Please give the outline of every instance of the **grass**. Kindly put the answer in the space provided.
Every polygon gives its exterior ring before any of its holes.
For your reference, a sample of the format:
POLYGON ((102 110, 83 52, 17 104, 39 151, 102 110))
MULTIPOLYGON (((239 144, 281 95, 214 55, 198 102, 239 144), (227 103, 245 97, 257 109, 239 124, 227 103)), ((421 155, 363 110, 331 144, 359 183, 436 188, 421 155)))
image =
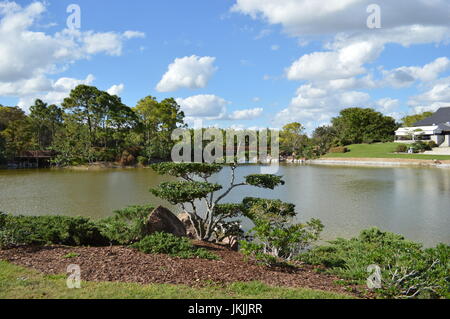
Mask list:
POLYGON ((344 153, 331 153, 324 156, 323 158, 375 158, 398 159, 405 159, 442 160, 450 160, 450 156, 436 155, 408 154, 395 154, 395 151, 399 143, 377 143, 375 144, 358 144, 347 146, 350 152, 344 153))
POLYGON ((66 285, 66 275, 52 276, 44 275, 32 270, 26 269, 0 260, 0 299, 350 299, 350 296, 329 292, 298 288, 272 287, 259 282, 235 283, 222 287, 211 283, 203 288, 193 288, 182 285, 169 285, 157 284, 145 285, 130 283, 92 282, 82 282, 82 289, 68 289, 66 285))

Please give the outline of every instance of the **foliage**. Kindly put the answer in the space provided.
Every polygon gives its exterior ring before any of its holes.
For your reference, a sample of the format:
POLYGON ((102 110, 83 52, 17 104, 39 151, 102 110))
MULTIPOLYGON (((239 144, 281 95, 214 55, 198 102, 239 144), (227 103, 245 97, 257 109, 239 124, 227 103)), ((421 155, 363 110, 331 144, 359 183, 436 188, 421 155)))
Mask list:
POLYGON ((230 184, 221 195, 216 193, 224 188, 218 184, 209 182, 209 178, 221 171, 223 166, 217 164, 195 163, 163 163, 152 165, 152 168, 160 175, 166 174, 183 180, 172 182, 166 182, 151 190, 154 195, 164 199, 174 205, 180 205, 183 211, 188 214, 197 235, 197 239, 206 241, 215 240, 229 236, 235 236, 240 234, 239 222, 234 219, 241 215, 243 210, 240 204, 222 205, 221 201, 228 196, 233 189, 243 186, 253 186, 272 189, 279 185, 285 184, 280 176, 258 174, 246 176, 243 182, 236 182, 236 168, 235 164, 230 166, 231 174, 231 179, 230 184), (198 206, 199 201, 204 202, 203 212, 198 206))
POLYGON ((395 152, 398 153, 404 153, 408 152, 409 148, 409 146, 405 144, 399 144, 396 148, 395 152))
POLYGON ((254 198, 246 198, 244 201, 244 208, 246 211, 246 216, 251 219, 255 226, 250 232, 249 237, 253 240, 241 241, 241 248, 244 254, 251 255, 268 266, 275 264, 278 259, 290 260, 313 242, 318 240, 320 234, 323 229, 322 223, 318 220, 314 219, 304 224, 293 224, 291 219, 296 215, 295 210, 295 205, 277 200, 273 200, 254 198))
POLYGON ((192 244, 190 240, 184 237, 178 237, 172 234, 160 232, 145 237, 140 241, 131 246, 147 254, 168 254, 175 257, 179 257, 185 259, 193 258, 212 259, 218 259, 218 256, 202 248, 197 248, 192 244))
POLYGON ((219 185, 206 182, 186 181, 182 181, 178 182, 168 182, 162 183, 157 187, 151 190, 152 194, 156 196, 164 199, 168 201, 173 205, 185 203, 191 203, 198 199, 204 198, 209 194, 219 190, 223 187, 219 185))
POLYGON ((376 291, 383 296, 389 298, 440 297, 449 297, 450 279, 448 271, 450 264, 450 246, 442 244, 433 249, 423 249, 421 245, 405 240, 402 236, 387 232, 383 232, 378 229, 374 228, 362 232, 359 237, 348 240, 342 239, 331 241, 329 245, 317 247, 299 256, 298 259, 307 263, 327 266, 327 272, 364 285, 369 275, 367 267, 374 264, 381 268, 382 282, 382 288, 376 291))
POLYGON ((114 216, 100 220, 97 224, 102 235, 110 240, 111 243, 115 243, 123 245, 126 245, 134 243, 142 239, 147 235, 146 230, 146 223, 153 208, 150 204, 145 206, 133 206, 120 210, 114 212, 114 216))
POLYGON ((43 245, 58 244, 71 246, 90 245, 103 245, 108 242, 106 238, 101 235, 99 230, 95 224, 87 218, 77 217, 51 216, 16 216, 1 214, 0 223, 0 247, 5 248, 26 245, 43 245))
POLYGON ((423 113, 409 116, 405 116, 405 117, 401 119, 402 125, 404 127, 413 127, 416 122, 423 120, 433 115, 433 112, 425 112, 423 113))
POLYGON ((335 128, 331 126, 322 126, 315 129, 313 133, 312 142, 314 146, 316 155, 321 156, 325 154, 334 146, 338 143, 337 138, 337 132, 335 128))
POLYGON ((394 119, 369 108, 348 108, 341 111, 339 116, 332 119, 333 126, 337 132, 338 141, 343 145, 366 143, 383 142, 393 141, 394 137, 394 133, 398 127, 394 119))
POLYGON ((175 100, 171 98, 158 102, 153 96, 148 96, 139 101, 134 109, 135 114, 137 115, 140 123, 138 130, 142 135, 142 143, 145 150, 145 154, 148 158, 169 159, 171 154, 171 150, 174 144, 171 138, 172 131, 176 129, 179 126, 183 126, 184 114, 175 100))
POLYGON ((294 123, 290 123, 284 126, 280 133, 280 150, 282 154, 291 155, 304 156, 305 150, 309 146, 310 142, 309 137, 304 133, 305 129, 302 124, 295 122, 294 123))
POLYGON ((283 181, 281 176, 277 176, 272 174, 254 174, 246 177, 246 184, 262 188, 270 189, 272 190, 278 186, 283 185, 286 183, 283 181))
POLYGON ((179 163, 168 162, 164 163, 160 163, 151 165, 151 168, 159 174, 162 175, 168 175, 187 180, 192 180, 194 176, 198 176, 203 179, 211 177, 212 175, 220 172, 223 168, 223 166, 218 164, 194 163, 179 163))
POLYGON ((421 153, 426 151, 430 151, 432 149, 430 145, 431 144, 426 143, 422 141, 417 141, 412 144, 411 145, 415 153, 421 153))

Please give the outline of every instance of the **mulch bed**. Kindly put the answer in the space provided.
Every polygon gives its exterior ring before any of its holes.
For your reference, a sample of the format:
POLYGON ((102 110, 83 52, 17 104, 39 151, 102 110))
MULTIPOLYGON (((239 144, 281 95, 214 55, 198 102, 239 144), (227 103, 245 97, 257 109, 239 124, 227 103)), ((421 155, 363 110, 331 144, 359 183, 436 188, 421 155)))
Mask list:
POLYGON ((259 265, 252 261, 245 261, 242 254, 211 244, 198 244, 197 245, 205 247, 220 256, 221 260, 189 259, 182 259, 171 257, 167 255, 157 255, 145 254, 131 248, 119 246, 109 247, 70 247, 60 246, 38 247, 24 247, 0 251, 0 259, 22 266, 34 269, 46 274, 65 274, 68 264, 76 264, 80 266, 82 274, 82 280, 91 281, 127 282, 147 284, 153 283, 164 284, 181 284, 197 287, 212 284, 225 284, 237 282, 259 281, 273 286, 300 287, 343 293, 361 297, 362 287, 353 287, 352 291, 348 292, 345 287, 334 283, 339 278, 314 271, 315 267, 307 265, 301 265, 297 267, 286 267, 270 268, 259 265), (63 258, 70 253, 77 253, 79 257, 69 258, 63 258))

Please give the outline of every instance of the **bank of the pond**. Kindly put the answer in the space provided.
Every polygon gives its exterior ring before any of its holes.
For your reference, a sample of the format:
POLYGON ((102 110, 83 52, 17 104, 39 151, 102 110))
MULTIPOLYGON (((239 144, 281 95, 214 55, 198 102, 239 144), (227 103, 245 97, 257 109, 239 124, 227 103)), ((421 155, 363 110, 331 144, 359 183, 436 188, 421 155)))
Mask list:
POLYGON ((423 167, 450 168, 450 160, 439 160, 417 159, 383 158, 357 158, 359 157, 351 158, 339 158, 327 157, 308 161, 308 163, 316 165, 335 165, 356 166, 354 167, 362 166, 385 167, 405 167, 410 166, 423 167))

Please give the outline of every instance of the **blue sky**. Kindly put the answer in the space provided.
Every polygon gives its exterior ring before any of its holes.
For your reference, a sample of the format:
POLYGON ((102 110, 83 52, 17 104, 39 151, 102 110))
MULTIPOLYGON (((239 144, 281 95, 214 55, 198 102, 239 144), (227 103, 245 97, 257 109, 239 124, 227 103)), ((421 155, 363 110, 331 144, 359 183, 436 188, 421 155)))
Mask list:
POLYGON ((396 118, 450 104, 450 63, 449 56, 450 4, 443 0, 425 2, 420 0, 396 1, 379 0, 381 29, 369 29, 365 23, 368 17, 367 6, 376 1, 354 0, 330 0, 321 5, 311 0, 198 0, 192 1, 170 0, 159 1, 51 0, 43 2, 21 1, 0 1, 0 105, 20 105, 25 111, 36 97, 58 104, 76 84, 87 83, 119 95, 128 106, 135 106, 140 98, 150 95, 160 98, 175 97, 191 120, 202 119, 206 125, 217 125, 223 127, 279 127, 291 121, 301 122, 310 131, 319 125, 327 124, 343 107, 360 106, 373 107, 396 118), (79 5, 81 12, 81 28, 72 33, 66 30, 67 6, 73 3, 79 5))

